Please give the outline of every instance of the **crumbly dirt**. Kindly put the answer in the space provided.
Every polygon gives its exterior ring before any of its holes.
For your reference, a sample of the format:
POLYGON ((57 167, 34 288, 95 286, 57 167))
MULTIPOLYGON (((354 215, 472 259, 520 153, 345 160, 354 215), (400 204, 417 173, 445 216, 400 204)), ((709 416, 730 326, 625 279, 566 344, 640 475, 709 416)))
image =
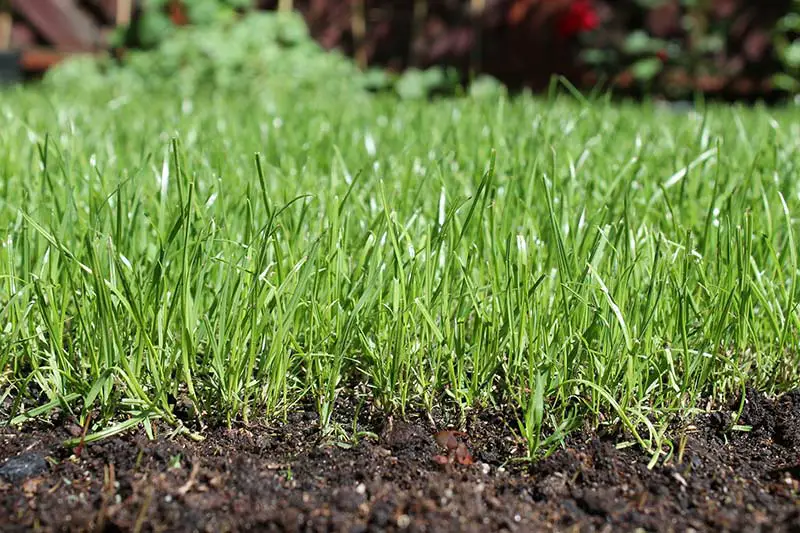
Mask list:
POLYGON ((502 531, 773 531, 800 532, 800 390, 772 400, 750 393, 739 424, 753 426, 749 432, 727 430, 728 415, 702 416, 681 430, 671 459, 648 470, 649 456, 636 447, 616 449, 620 438, 587 432, 570 436, 564 447, 534 464, 508 461, 523 450, 501 413, 485 411, 468 418, 465 429, 474 464, 438 464, 432 459, 438 453, 432 420, 426 416, 391 421, 360 415, 358 429, 374 432, 347 448, 336 444, 335 437, 320 441, 318 423, 311 411, 297 410, 285 424, 208 430, 202 443, 162 435, 151 441, 138 431, 85 446, 79 457, 61 444, 77 430, 67 422, 0 430, 0 466, 16 458, 18 465, 36 456, 47 459, 47 470, 36 469, 25 479, 4 480, 0 469, 0 531, 345 531, 477 532, 502 531))

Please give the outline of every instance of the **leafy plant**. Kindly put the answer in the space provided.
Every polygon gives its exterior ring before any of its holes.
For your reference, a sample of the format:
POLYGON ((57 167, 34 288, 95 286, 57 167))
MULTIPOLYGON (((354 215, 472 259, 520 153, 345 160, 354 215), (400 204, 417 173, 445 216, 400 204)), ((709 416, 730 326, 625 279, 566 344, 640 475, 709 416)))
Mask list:
POLYGON ((118 65, 109 60, 88 59, 68 62, 48 72, 47 82, 55 86, 81 83, 84 87, 115 86, 147 88, 171 86, 183 96, 200 91, 236 87, 249 90, 283 87, 308 88, 328 83, 331 91, 344 87, 357 90, 365 84, 360 73, 350 60, 339 54, 322 50, 309 34, 304 20, 299 14, 288 12, 252 12, 240 18, 230 19, 206 26, 192 26, 175 29, 169 38, 160 40, 153 50, 131 50, 118 65))
POLYGON ((793 10, 785 15, 780 21, 776 29, 774 36, 775 51, 785 70, 775 75, 773 79, 776 85, 787 92, 795 93, 800 92, 800 0, 793 0, 793 10))
POLYGON ((138 15, 130 26, 126 28, 118 28, 111 41, 118 46, 131 46, 149 48, 155 47, 174 34, 176 24, 190 23, 194 25, 207 26, 227 23, 253 8, 253 0, 193 0, 189 1, 171 0, 142 0, 138 15))

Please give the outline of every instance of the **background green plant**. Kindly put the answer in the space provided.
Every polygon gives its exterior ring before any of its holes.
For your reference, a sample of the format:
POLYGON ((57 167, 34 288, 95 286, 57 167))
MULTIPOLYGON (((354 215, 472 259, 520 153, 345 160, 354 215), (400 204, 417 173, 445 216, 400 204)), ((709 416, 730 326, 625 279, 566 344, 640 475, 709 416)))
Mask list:
POLYGON ((337 53, 324 51, 310 36, 302 17, 295 13, 254 12, 242 17, 238 17, 214 24, 176 29, 169 39, 161 41, 151 50, 130 50, 120 64, 110 59, 99 61, 89 58, 71 61, 47 74, 46 83, 56 87, 79 83, 88 88, 116 85, 137 88, 162 88, 169 85, 178 93, 232 89, 240 86, 244 90, 254 89, 263 81, 273 88, 283 86, 286 90, 327 85, 331 92, 365 85, 362 75, 350 61, 337 53))
MULTIPOLYGON (((131 28, 121 28, 114 38, 115 45, 138 46, 148 48, 155 47, 175 33, 175 27, 171 19, 169 10, 172 0, 143 0, 139 8, 138 16, 131 28)), ((229 23, 241 14, 253 8, 253 0, 193 0, 179 3, 192 25, 207 26, 229 23)))
POLYGON ((776 30, 774 38, 776 52, 784 67, 784 72, 777 74, 774 79, 777 85, 787 91, 795 93, 800 92, 800 1, 793 0, 794 11, 782 18, 776 30))

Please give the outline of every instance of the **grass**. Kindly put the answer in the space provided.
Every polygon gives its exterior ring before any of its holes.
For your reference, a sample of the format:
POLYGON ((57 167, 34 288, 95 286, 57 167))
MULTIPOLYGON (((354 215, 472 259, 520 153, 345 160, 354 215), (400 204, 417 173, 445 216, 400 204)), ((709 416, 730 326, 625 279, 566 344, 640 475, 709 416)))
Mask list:
POLYGON ((281 418, 301 401, 314 401, 324 433, 342 429, 335 422, 338 397, 356 394, 368 407, 396 415, 443 406, 462 414, 488 406, 506 407, 531 459, 559 445, 566 433, 585 424, 619 424, 633 442, 657 455, 671 446, 670 421, 708 409, 750 385, 772 394, 797 387, 800 380, 797 237, 800 202, 800 111, 708 106, 695 113, 563 96, 400 102, 389 98, 288 91, 227 91, 216 96, 133 93, 114 88, 87 94, 76 88, 7 91, 0 101, 4 124, 0 136, 0 225, 5 235, 0 253, 0 360, 5 417, 17 424, 62 408, 84 421, 91 412, 90 441, 160 419, 185 432, 176 405, 192 405, 193 415, 211 424, 281 418))

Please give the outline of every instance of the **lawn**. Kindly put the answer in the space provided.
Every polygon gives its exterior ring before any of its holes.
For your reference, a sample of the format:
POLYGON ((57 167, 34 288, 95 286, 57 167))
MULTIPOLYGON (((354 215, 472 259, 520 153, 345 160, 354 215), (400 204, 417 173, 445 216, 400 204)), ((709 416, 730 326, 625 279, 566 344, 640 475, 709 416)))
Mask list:
POLYGON ((461 413, 502 405, 532 457, 558 444, 567 432, 587 422, 622 425, 630 440, 654 452, 669 441, 668 422, 710 408, 749 385, 770 393, 796 388, 799 379, 797 253, 800 116, 796 109, 749 109, 708 105, 691 110, 577 97, 563 90, 556 95, 405 101, 358 92, 327 93, 322 89, 202 92, 183 97, 167 91, 127 92, 117 87, 85 91, 80 87, 24 89, 3 94, 1 225, 5 234, 0 258, 3 389, 15 424, 58 408, 92 418, 89 440, 160 419, 179 429, 195 418, 209 424, 282 418, 300 402, 314 401, 323 433, 348 432, 331 420, 342 394, 354 396, 368 408, 395 415, 441 407, 461 413))

